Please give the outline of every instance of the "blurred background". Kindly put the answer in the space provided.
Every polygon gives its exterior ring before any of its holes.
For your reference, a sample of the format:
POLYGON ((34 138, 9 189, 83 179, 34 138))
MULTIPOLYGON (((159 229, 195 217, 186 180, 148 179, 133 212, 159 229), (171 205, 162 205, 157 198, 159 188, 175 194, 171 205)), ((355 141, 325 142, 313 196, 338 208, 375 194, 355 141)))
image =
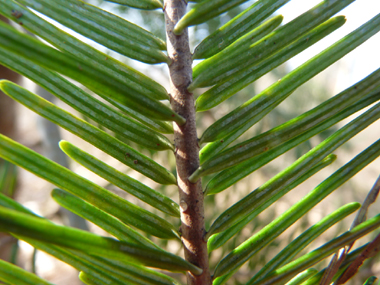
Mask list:
MULTIPOLYGON (((176 188, 172 186, 160 186, 129 169, 124 165, 66 131, 62 130, 0 93, 0 132, 91 180, 137 204, 146 207, 143 203, 72 161, 68 160, 58 147, 58 142, 62 139, 68 140, 131 176, 177 200, 176 188)), ((292 95, 239 139, 243 140, 252 137, 285 122, 314 107, 352 85, 380 67, 380 34, 377 34, 361 46, 295 91, 292 95)), ((216 120, 263 90, 301 64, 366 22, 380 12, 380 0, 358 0, 339 13, 347 18, 346 24, 341 28, 305 51, 261 78, 216 108, 197 114, 198 135, 216 120)), ((271 244, 250 260, 228 284, 243 284, 279 251, 304 230, 340 206, 352 201, 362 202, 380 173, 380 159, 378 159, 329 196, 271 244)), ((337 161, 299 186, 261 214, 238 235, 229 241, 226 246, 212 253, 211 260, 213 265, 239 244, 283 212, 330 175, 379 138, 380 130, 380 122, 376 122, 336 151, 337 161)), ((17 169, 5 162, 0 163, 0 188, 5 194, 13 197, 29 209, 58 223, 90 230, 99 234, 107 234, 92 224, 86 222, 60 208, 50 197, 50 193, 54 186, 21 169, 17 169)), ((353 118, 348 118, 332 128, 316 136, 263 167, 223 192, 206 198, 206 216, 208 225, 224 210, 285 168, 336 130, 353 118)), ((0 258, 7 259, 28 270, 35 272, 42 277, 57 285, 79 284, 76 271, 69 266, 41 252, 35 252, 33 248, 24 242, 18 242, 8 235, 0 235, 0 258)), ((143 27, 165 39, 163 14, 156 11, 141 11, 98 0, 88 0, 89 3, 99 6, 143 27)), ((168 87, 168 71, 165 65, 150 66, 127 58, 96 44, 71 30, 66 30, 91 44, 148 75, 164 86, 168 87)), ((247 1, 246 3, 215 19, 204 24, 189 29, 192 49, 209 34, 256 1, 247 1)), ((74 110, 29 81, 0 66, 0 78, 5 78, 18 83, 60 106, 77 114, 74 110)), ((321 1, 315 0, 293 0, 276 12, 283 15, 285 24, 321 1)), ((341 223, 331 228, 319 239, 310 245, 306 250, 314 249, 349 228, 355 216, 351 215, 341 223)), ((380 276, 380 257, 366 262, 359 275, 351 284, 358 284, 371 275, 380 276)), ((174 156, 170 152, 157 153, 148 151, 132 144, 136 149, 153 158, 174 172, 175 168, 174 156)), ((157 243, 173 253, 182 254, 181 245, 176 241, 164 241, 156 239, 157 243)), ((380 212, 380 202, 376 202, 370 209, 369 218, 380 212)), ((321 269, 327 264, 327 260, 316 268, 321 269)), ((211 177, 205 177, 203 182, 204 186, 211 177)), ((197 90, 196 96, 201 94, 203 90, 197 90)), ((363 239, 357 245, 365 244, 363 239)))

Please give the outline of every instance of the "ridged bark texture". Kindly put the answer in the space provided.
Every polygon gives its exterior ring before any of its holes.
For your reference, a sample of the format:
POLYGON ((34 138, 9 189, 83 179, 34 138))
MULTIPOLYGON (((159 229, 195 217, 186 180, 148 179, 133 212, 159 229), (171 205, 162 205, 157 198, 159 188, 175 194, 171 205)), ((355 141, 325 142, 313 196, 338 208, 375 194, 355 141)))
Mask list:
POLYGON ((199 148, 196 129, 195 118, 194 98, 192 94, 187 91, 187 86, 191 83, 192 77, 192 61, 187 30, 178 36, 173 33, 174 26, 185 13, 187 3, 183 0, 165 0, 164 7, 166 26, 168 53, 172 63, 169 66, 171 86, 170 91, 172 109, 186 119, 186 123, 181 126, 174 124, 176 155, 177 174, 181 212, 181 229, 182 240, 184 247, 186 260, 203 269, 202 275, 196 276, 190 273, 187 274, 187 284, 192 285, 208 285, 212 283, 208 266, 207 244, 203 238, 205 232, 204 219, 203 192, 200 180, 194 184, 189 182, 188 177, 199 167, 199 148))

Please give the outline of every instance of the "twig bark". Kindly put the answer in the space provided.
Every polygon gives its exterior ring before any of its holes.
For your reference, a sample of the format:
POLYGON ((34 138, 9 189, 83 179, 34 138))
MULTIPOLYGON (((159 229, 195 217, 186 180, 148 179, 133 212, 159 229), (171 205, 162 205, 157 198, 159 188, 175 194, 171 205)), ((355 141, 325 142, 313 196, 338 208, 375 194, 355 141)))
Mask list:
POLYGON ((190 273, 187 273, 188 285, 207 285, 211 284, 211 277, 209 272, 208 263, 207 245, 203 238, 205 230, 204 225, 203 191, 200 180, 194 184, 189 182, 188 177, 199 167, 199 148, 196 130, 194 100, 193 94, 188 92, 187 87, 191 82, 192 78, 192 61, 187 30, 178 36, 173 33, 174 26, 185 13, 187 4, 185 0, 165 0, 164 7, 166 26, 168 53, 171 63, 169 66, 171 86, 170 91, 172 109, 186 119, 186 123, 181 126, 174 124, 177 172, 181 213, 181 227, 182 241, 185 248, 185 259, 203 269, 202 275, 196 276, 190 273))

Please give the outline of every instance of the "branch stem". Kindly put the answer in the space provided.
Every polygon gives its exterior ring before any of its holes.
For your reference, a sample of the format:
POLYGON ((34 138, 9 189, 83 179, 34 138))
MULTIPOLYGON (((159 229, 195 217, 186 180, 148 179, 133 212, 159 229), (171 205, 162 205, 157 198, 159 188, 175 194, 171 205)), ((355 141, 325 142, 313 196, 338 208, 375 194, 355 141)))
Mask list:
POLYGON ((192 183, 187 179, 199 166, 199 148, 195 120, 194 96, 186 89, 192 80, 192 56, 190 50, 187 28, 180 36, 173 33, 174 26, 185 13, 187 4, 185 0, 165 0, 164 7, 167 38, 168 57, 172 60, 169 66, 170 78, 170 88, 171 104, 174 111, 182 116, 186 119, 186 123, 183 125, 174 124, 174 139, 176 151, 176 161, 181 212, 181 228, 182 240, 184 247, 186 260, 203 269, 203 273, 197 276, 191 273, 187 273, 187 285, 211 285, 211 278, 208 266, 208 261, 207 244, 203 239, 205 231, 204 218, 204 197, 200 179, 196 183, 192 183))

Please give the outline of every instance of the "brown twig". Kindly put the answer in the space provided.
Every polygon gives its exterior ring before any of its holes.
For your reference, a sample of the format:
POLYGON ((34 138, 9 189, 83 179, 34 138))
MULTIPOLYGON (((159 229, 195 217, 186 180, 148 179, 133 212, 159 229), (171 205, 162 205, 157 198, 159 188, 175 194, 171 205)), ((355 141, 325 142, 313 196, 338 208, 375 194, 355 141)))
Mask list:
MULTIPOLYGON (((330 284, 333 278, 338 271, 341 265, 354 244, 354 242, 342 248, 339 252, 335 253, 321 280, 320 285, 326 285, 330 284)), ((380 190, 380 175, 376 181, 374 185, 369 192, 357 214, 349 230, 351 230, 358 225, 366 220, 368 210, 371 204, 375 202, 379 194, 380 190)), ((345 284, 336 282, 343 282, 340 280, 345 280, 346 283, 349 274, 351 277, 357 272, 353 273, 353 268, 357 265, 357 269, 361 264, 361 262, 358 266, 355 259, 353 267, 348 267, 352 269, 345 275, 344 279, 340 279, 344 276, 341 276, 338 281, 334 282, 334 285, 341 284, 345 284)), ((361 260, 361 256, 359 256, 357 260, 361 260)))
POLYGON ((380 251, 380 233, 363 251, 350 265, 339 278, 335 283, 336 285, 340 285, 345 283, 349 280, 356 274, 358 270, 365 260, 374 256, 380 251))
POLYGON ((194 100, 193 94, 188 92, 187 87, 191 82, 192 78, 192 61, 187 30, 180 35, 175 35, 173 32, 174 26, 185 13, 187 3, 183 0, 165 0, 164 7, 166 26, 168 55, 171 61, 169 66, 171 86, 170 91, 172 109, 186 119, 186 123, 181 126, 174 124, 177 173, 178 179, 179 195, 181 211, 181 227, 182 241, 185 248, 185 259, 203 269, 203 273, 198 276, 188 273, 187 277, 189 285, 207 285, 211 284, 211 279, 208 266, 208 262, 207 245, 203 238, 205 230, 204 225, 203 191, 200 180, 194 184, 189 182, 188 177, 199 167, 199 148, 196 130, 194 100))

